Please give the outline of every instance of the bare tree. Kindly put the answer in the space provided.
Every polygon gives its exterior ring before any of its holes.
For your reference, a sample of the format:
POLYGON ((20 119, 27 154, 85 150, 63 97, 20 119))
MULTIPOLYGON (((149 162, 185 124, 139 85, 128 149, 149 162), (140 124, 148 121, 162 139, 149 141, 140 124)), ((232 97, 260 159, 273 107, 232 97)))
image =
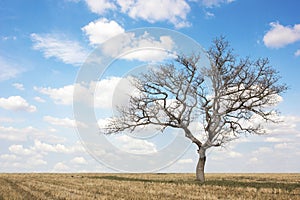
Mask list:
POLYGON ((182 55, 177 57, 174 63, 163 65, 157 68, 153 68, 148 71, 137 76, 132 81, 138 93, 130 97, 129 105, 118 109, 120 116, 111 119, 105 129, 108 134, 121 132, 125 130, 134 131, 138 126, 156 125, 161 127, 163 132, 168 127, 182 129, 186 137, 198 147, 199 160, 196 169, 196 179, 202 182, 205 182, 204 170, 206 159, 206 152, 208 148, 221 146, 245 133, 256 134, 263 134, 264 130, 260 123, 253 123, 253 120, 258 118, 262 121, 274 121, 273 117, 275 112, 274 107, 279 100, 279 95, 287 89, 285 85, 280 83, 280 78, 278 74, 269 64, 268 59, 260 59, 253 61, 248 58, 238 60, 231 50, 227 41, 223 37, 215 39, 211 48, 207 51, 210 61, 210 66, 200 69, 198 62, 202 57, 194 55, 189 57, 182 55), (196 134, 201 134, 205 136, 201 140, 192 133, 190 127, 195 121, 203 126, 203 131, 196 134))

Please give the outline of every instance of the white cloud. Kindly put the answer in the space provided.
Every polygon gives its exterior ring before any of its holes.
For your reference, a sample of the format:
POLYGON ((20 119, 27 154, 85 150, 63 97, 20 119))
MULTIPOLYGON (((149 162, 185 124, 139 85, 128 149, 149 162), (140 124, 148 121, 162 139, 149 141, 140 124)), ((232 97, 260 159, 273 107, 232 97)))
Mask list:
POLYGON ((298 127, 300 124, 300 118, 299 116, 285 115, 287 116, 283 115, 278 117, 279 122, 277 123, 271 123, 267 124, 265 128, 267 133, 273 136, 273 137, 283 135, 295 135, 300 133, 300 129, 298 127))
POLYGON ((45 102, 45 100, 38 96, 34 97, 34 100, 38 102, 43 103, 45 102))
POLYGON ((10 164, 8 163, 11 168, 13 164, 11 162, 17 160, 23 159, 22 164, 23 162, 23 166, 21 165, 16 166, 18 169, 20 166, 20 169, 24 170, 24 168, 33 169, 37 166, 40 165, 47 165, 47 161, 42 158, 49 153, 53 153, 68 154, 75 154, 84 152, 82 146, 77 143, 75 145, 67 146, 60 144, 51 145, 40 141, 39 140, 35 140, 33 145, 25 148, 23 145, 16 144, 12 145, 8 148, 9 150, 12 154, 5 154, 0 156, 0 159, 10 162, 10 164))
POLYGON ((116 7, 112 1, 108 0, 85 0, 89 8, 92 12, 100 15, 104 14, 107 10, 112 10, 116 9, 116 7))
POLYGON ((297 57, 300 56, 300 49, 299 49, 293 54, 297 57))
POLYGON ((242 157, 242 154, 238 152, 233 151, 229 151, 228 154, 229 157, 232 158, 242 157))
POLYGON ((144 32, 144 34, 140 36, 137 36, 133 33, 128 33, 124 34, 120 37, 116 38, 114 41, 110 41, 109 44, 104 43, 102 47, 102 51, 107 55, 113 57, 117 57, 122 55, 121 59, 134 60, 153 62, 156 61, 161 61, 174 55, 173 49, 176 45, 170 36, 161 36, 157 39, 151 36, 148 32, 144 32))
POLYGON ((17 156, 13 154, 3 154, 1 155, 0 156, 1 161, 2 160, 9 161, 13 161, 17 160, 17 156))
POLYGON ((250 158, 248 163, 253 164, 257 163, 259 161, 257 157, 253 157, 251 158, 250 158))
POLYGON ((49 152, 60 153, 71 154, 73 153, 84 152, 84 150, 82 146, 78 143, 78 144, 72 146, 68 146, 68 147, 62 144, 54 144, 52 145, 44 142, 38 141, 40 140, 35 140, 34 142, 34 146, 30 148, 38 152, 42 152, 45 153, 49 152))
POLYGON ((191 159, 180 159, 180 161, 179 159, 177 163, 182 164, 190 164, 195 162, 191 159))
MULTIPOLYGON (((77 91, 76 96, 74 100, 77 102, 83 102, 88 104, 86 105, 94 106, 97 108, 112 108, 112 102, 115 89, 121 79, 120 77, 110 77, 101 81, 93 82, 87 85, 81 84, 75 84, 76 90, 77 91), (90 99, 94 99, 94 105, 90 102, 86 102, 90 99)), ((41 88, 35 87, 33 88, 41 93, 48 95, 52 99, 53 99, 55 104, 72 105, 73 99, 74 85, 69 85, 59 88, 51 88, 49 87, 45 88, 41 88)))
POLYGON ((7 98, 0 98, 0 108, 6 109, 7 110, 20 111, 35 112, 37 110, 35 106, 29 104, 26 100, 19 96, 11 96, 7 98))
POLYGON ((294 145, 290 143, 284 142, 285 143, 280 143, 275 145, 274 148, 277 149, 295 149, 294 145))
POLYGON ((13 160, 8 160, 9 162, 18 160, 18 162, 14 164, 17 164, 17 167, 24 169, 24 168, 33 169, 38 166, 43 165, 47 165, 47 161, 43 160, 43 155, 39 154, 39 153, 34 151, 34 149, 28 149, 23 147, 23 145, 12 145, 9 147, 9 151, 15 154, 8 155, 13 158, 15 159, 13 160))
POLYGON ((67 118, 57 118, 49 116, 45 116, 44 115, 43 120, 53 125, 66 127, 69 128, 73 128, 77 126, 75 125, 84 126, 86 126, 81 122, 76 121, 78 122, 75 121, 75 120, 65 117, 67 118))
POLYGON ((32 166, 47 165, 47 161, 46 161, 41 158, 40 159, 37 155, 37 157, 30 157, 27 161, 27 163, 31 166, 32 166))
POLYGON ((205 13, 205 17, 208 19, 210 19, 214 17, 215 17, 214 13, 206 11, 205 13))
POLYGON ((56 132, 58 131, 54 128, 51 128, 50 127, 49 132, 56 132))
POLYGON ((24 88, 23 84, 19 83, 14 83, 12 84, 14 88, 15 87, 17 89, 22 91, 26 89, 24 88))
POLYGON ((25 141, 30 133, 36 133, 37 130, 32 127, 20 128, 20 129, 12 127, 6 127, 0 126, 0 139, 2 139, 14 141, 25 141))
POLYGON ((14 64, 6 59, 0 56, 0 81, 4 81, 9 79, 14 78, 22 72, 23 70, 15 64, 14 64))
POLYGON ((32 33, 31 36, 32 41, 34 42, 33 47, 35 50, 39 50, 43 52, 43 53, 46 58, 50 58, 53 57, 58 59, 67 64, 78 65, 82 64, 88 55, 88 51, 81 46, 77 41, 73 41, 68 39, 63 35, 53 34, 40 34, 32 33))
POLYGON ((70 162, 73 164, 78 164, 83 165, 87 164, 87 160, 86 162, 85 158, 81 157, 77 157, 73 158, 70 162))
POLYGON ((15 40, 17 40, 17 37, 15 36, 3 36, 1 37, 2 41, 15 40))
POLYGON ((272 137, 268 137, 263 141, 268 142, 281 142, 281 138, 272 137))
POLYGON ((191 9, 187 2, 183 0, 163 0, 165 1, 157 0, 150 0, 152 1, 146 0, 116 0, 121 8, 121 12, 128 14, 131 18, 136 19, 142 19, 152 23, 164 21, 168 21, 172 23, 177 28, 186 27, 190 25, 186 20, 187 15, 191 9))
POLYGON ((33 150, 29 149, 23 147, 23 145, 12 145, 9 147, 9 151, 12 153, 19 155, 26 156, 35 154, 35 152, 33 150))
POLYGON ((253 151, 253 154, 258 155, 262 154, 269 153, 273 152, 272 148, 266 147, 259 147, 257 150, 253 151))
POLYGON ((43 132, 35 128, 30 126, 22 128, 18 128, 10 126, 9 127, 1 126, 0 127, 0 138, 1 140, 18 141, 26 141, 32 139, 38 139, 43 140, 54 143, 66 141, 65 140, 64 138, 53 135, 46 133, 43 132))
POLYGON ((34 91, 35 90, 43 94, 49 95, 48 96, 52 99, 53 99, 55 104, 70 105, 71 105, 73 100, 73 96, 74 86, 72 85, 68 85, 61 88, 53 88, 49 87, 43 88, 34 87, 34 91))
MULTIPOLYGON (((225 160, 231 158, 239 158, 243 156, 241 153, 236 150, 235 151, 235 147, 238 143, 238 141, 234 142, 236 143, 231 142, 233 143, 228 144, 226 148, 216 148, 211 150, 212 156, 211 154, 211 159, 216 161, 225 160)), ((240 142, 245 142, 243 141, 242 141, 240 142)))
POLYGON ((90 43, 90 44, 95 45, 103 43, 103 42, 112 37, 119 34, 124 33, 124 29, 115 21, 113 20, 109 21, 109 20, 105 18, 102 18, 95 21, 91 22, 87 25, 82 28, 82 31, 88 36, 90 43))
POLYGON ((114 141, 111 141, 114 143, 115 141, 116 146, 124 151, 135 154, 146 154, 155 153, 157 152, 156 145, 146 140, 138 139, 133 138, 126 135, 122 135, 120 136, 116 136, 114 141))
POLYGON ((268 142, 274 143, 279 142, 288 142, 292 140, 288 138, 274 137, 268 137, 263 141, 268 142))
POLYGON ((128 95, 132 94, 133 90, 130 80, 131 77, 124 78, 118 77, 109 77, 109 78, 101 80, 96 83, 96 87, 94 99, 94 106, 97 108, 113 108, 113 106, 118 105, 118 106, 122 105, 127 104, 129 100, 128 95))
POLYGON ((271 29, 264 35, 263 39, 264 43, 267 47, 274 48, 278 48, 283 47, 289 44, 296 42, 300 40, 300 24, 295 24, 293 27, 289 26, 284 26, 282 25, 278 22, 272 22, 270 23, 271 29))
POLYGON ((71 167, 69 167, 65 164, 63 162, 59 162, 55 164, 53 170, 55 172, 69 172, 70 168, 71 167))
POLYGON ((202 5, 209 8, 220 6, 222 4, 228 4, 233 2, 236 0, 195 0, 198 1, 202 4, 200 5, 202 5))

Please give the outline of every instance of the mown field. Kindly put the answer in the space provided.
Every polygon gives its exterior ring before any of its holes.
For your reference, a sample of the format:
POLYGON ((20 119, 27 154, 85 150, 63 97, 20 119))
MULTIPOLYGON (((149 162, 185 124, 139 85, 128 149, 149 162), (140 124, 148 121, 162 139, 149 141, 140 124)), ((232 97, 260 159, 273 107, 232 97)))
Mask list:
POLYGON ((0 200, 5 199, 24 199, 28 200, 41 199, 140 199, 205 199, 265 199, 282 199, 286 200, 291 199, 300 199, 300 174, 207 174, 207 181, 203 185, 195 181, 194 174, 87 174, 83 173, 75 174, 43 174, 34 173, 32 174, 0 174, 0 200))

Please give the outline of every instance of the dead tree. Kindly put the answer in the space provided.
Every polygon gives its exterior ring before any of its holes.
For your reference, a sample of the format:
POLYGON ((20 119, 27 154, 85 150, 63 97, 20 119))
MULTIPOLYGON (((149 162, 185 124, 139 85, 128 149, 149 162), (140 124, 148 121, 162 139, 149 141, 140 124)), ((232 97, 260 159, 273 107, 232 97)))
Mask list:
POLYGON ((138 92, 131 96, 130 95, 129 106, 119 108, 119 117, 111 118, 105 129, 107 134, 118 133, 126 130, 133 131, 139 126, 155 125, 160 126, 162 131, 168 127, 182 129, 186 137, 198 147, 199 160, 196 169, 196 179, 202 182, 205 182, 204 170, 206 159, 206 152, 208 148, 221 146, 245 133, 256 134, 263 134, 264 130, 260 123, 256 124, 252 121, 258 118, 262 121, 270 121, 274 122, 275 106, 279 100, 279 95, 288 88, 284 84, 280 83, 280 77, 277 71, 269 65, 268 59, 262 59, 252 60, 248 58, 242 59, 238 59, 230 48, 228 42, 223 38, 215 39, 211 48, 207 51, 210 61, 210 66, 203 67, 198 65, 199 61, 202 57, 194 55, 189 57, 182 55, 177 57, 174 63, 165 64, 158 67, 149 69, 146 73, 142 73, 132 79, 132 83, 138 92), (203 141, 195 137, 196 133, 192 133, 190 126, 193 121, 199 123, 204 127, 200 134, 204 134, 205 136, 203 141))

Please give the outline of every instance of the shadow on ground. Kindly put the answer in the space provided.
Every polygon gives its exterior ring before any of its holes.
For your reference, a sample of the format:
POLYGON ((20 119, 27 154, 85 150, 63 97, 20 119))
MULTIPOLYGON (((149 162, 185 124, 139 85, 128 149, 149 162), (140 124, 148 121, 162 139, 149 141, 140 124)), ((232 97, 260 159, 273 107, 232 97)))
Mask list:
POLYGON ((87 177, 90 178, 103 179, 110 180, 135 182, 154 183, 165 183, 180 184, 184 184, 205 185, 219 186, 232 187, 244 187, 242 188, 250 187, 258 189, 265 188, 270 188, 283 189, 289 191, 291 191, 297 188, 300 188, 300 183, 286 183, 261 181, 261 179, 259 182, 255 180, 246 182, 239 181, 233 180, 218 179, 212 180, 208 180, 204 183, 201 183, 195 180, 168 180, 146 179, 136 178, 124 177, 115 175, 111 175, 109 176, 97 176, 87 177))

